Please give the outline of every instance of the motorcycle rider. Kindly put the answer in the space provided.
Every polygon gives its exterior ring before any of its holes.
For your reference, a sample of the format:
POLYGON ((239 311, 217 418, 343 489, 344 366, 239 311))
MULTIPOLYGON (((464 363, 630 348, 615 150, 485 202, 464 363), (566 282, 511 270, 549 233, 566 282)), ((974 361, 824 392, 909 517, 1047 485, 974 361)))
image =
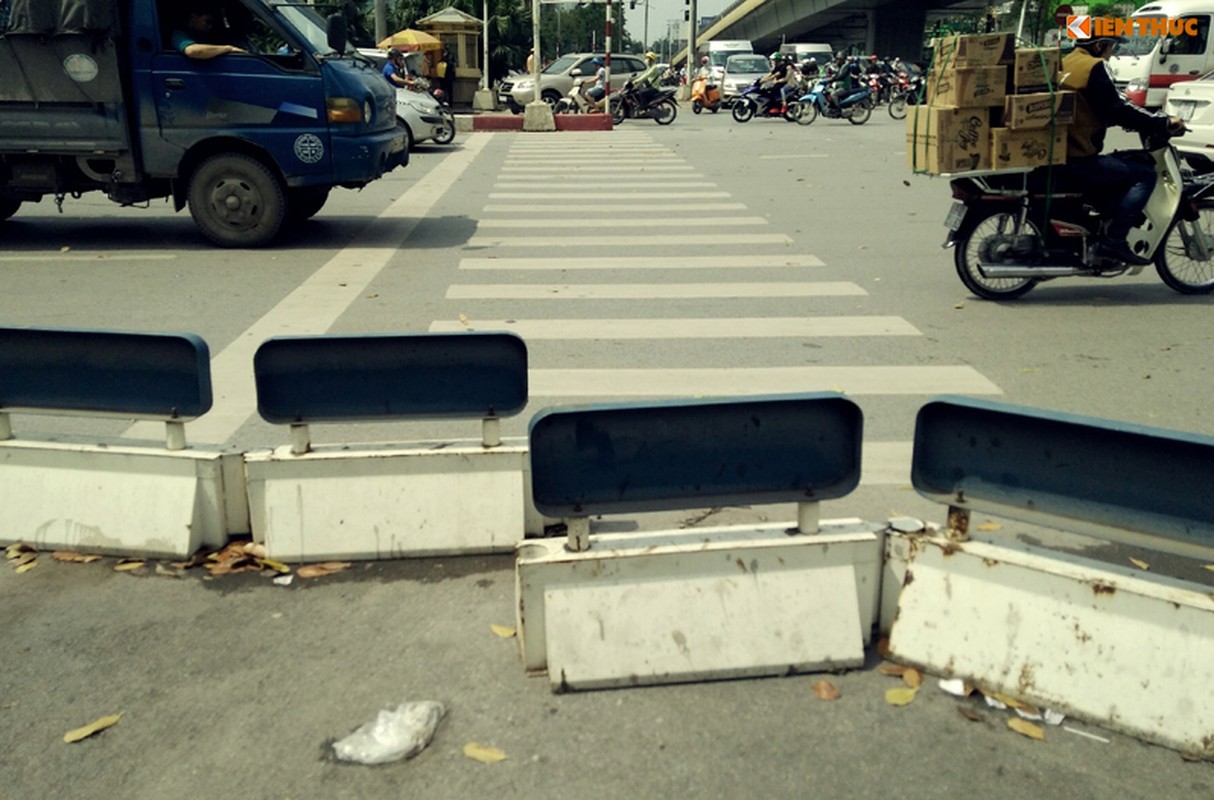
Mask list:
POLYGON ((602 106, 601 101, 606 94, 607 72, 604 59, 601 57, 594 57, 593 62, 597 68, 593 85, 585 92, 585 96, 590 100, 592 112, 602 111, 602 106))
POLYGON ((1078 41, 1075 48, 1063 59, 1060 88, 1077 92, 1074 120, 1068 127, 1066 174, 1092 196, 1114 198, 1117 202, 1109 217, 1105 236, 1098 246, 1097 254, 1131 265, 1143 266, 1151 262, 1130 250, 1127 240, 1128 231, 1136 224, 1150 197, 1156 182, 1155 166, 1136 152, 1101 154, 1108 127, 1115 125, 1150 134, 1183 132, 1185 126, 1179 118, 1146 111, 1130 103, 1115 87, 1107 63, 1122 37, 1097 37, 1078 41))
POLYGON ((657 53, 650 51, 645 54, 647 69, 635 78, 631 83, 635 91, 638 108, 644 109, 660 95, 660 91, 658 87, 661 76, 661 70, 657 67, 657 53))
POLYGON ((771 71, 765 75, 759 81, 760 87, 766 88, 773 99, 778 99, 782 107, 786 104, 789 87, 789 74, 792 70, 792 59, 777 52, 769 56, 772 64, 771 71))
POLYGON ((839 98, 846 96, 861 85, 863 72, 855 56, 848 58, 835 75, 828 89, 825 93, 826 100, 836 112, 839 108, 839 98))

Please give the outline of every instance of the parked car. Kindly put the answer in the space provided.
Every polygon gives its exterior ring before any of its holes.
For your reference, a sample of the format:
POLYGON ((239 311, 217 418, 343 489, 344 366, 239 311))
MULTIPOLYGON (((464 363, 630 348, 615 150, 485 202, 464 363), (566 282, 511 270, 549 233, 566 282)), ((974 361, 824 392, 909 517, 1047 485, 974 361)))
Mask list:
POLYGON ((1214 71, 1208 71, 1197 79, 1174 84, 1168 91, 1164 105, 1165 112, 1184 121, 1189 131, 1182 137, 1173 139, 1172 143, 1195 169, 1202 172, 1214 171, 1214 71))
POLYGON ((739 95, 743 90, 771 71, 771 66, 767 57, 756 54, 731 55, 725 63, 721 85, 722 101, 725 105, 730 105, 739 95))
MULTIPOLYGON (((555 104, 571 90, 575 76, 594 76, 598 69, 593 62, 594 57, 604 57, 604 53, 575 53, 559 57, 540 73, 540 97, 551 105, 555 104)), ((535 98, 534 77, 522 73, 511 75, 499 85, 497 101, 515 113, 521 113, 524 106, 535 98)), ((645 60, 637 56, 626 54, 612 54, 611 83, 613 90, 646 70, 645 60)))
MULTIPOLYGON (((438 144, 448 144, 453 141, 455 132, 454 119, 452 112, 425 90, 397 88, 395 108, 398 123, 406 129, 406 148, 412 150, 417 143, 432 141, 438 144)), ((359 52, 373 62, 378 70, 382 70, 387 58, 385 51, 368 48, 359 48, 359 52)), ((419 72, 421 65, 414 62, 409 64, 411 71, 419 72)), ((421 55, 410 53, 406 55, 407 60, 421 55)))

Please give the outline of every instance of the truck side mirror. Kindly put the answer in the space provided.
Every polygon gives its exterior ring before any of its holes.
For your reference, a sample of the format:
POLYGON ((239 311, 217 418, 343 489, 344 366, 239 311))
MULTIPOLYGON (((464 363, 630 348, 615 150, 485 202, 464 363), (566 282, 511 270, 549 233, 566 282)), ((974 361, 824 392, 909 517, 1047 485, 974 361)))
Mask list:
POLYGON ((347 22, 343 14, 332 14, 327 19, 327 44, 332 51, 339 53, 345 53, 348 43, 348 33, 347 22))
POLYGON ((1160 44, 1160 63, 1166 62, 1167 57, 1171 50, 1173 42, 1170 38, 1164 38, 1160 44))

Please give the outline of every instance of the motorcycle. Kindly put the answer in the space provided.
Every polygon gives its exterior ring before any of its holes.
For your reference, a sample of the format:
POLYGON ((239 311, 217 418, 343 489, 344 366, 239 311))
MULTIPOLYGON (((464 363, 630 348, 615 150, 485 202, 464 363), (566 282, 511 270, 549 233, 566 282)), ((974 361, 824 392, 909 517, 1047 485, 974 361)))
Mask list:
POLYGON ((691 97, 693 113, 700 114, 702 110, 706 109, 716 114, 721 106, 721 94, 720 87, 714 83, 709 83, 707 76, 700 76, 693 81, 691 97))
POLYGON ((658 125, 669 125, 677 117, 678 107, 674 97, 677 90, 672 88, 660 89, 643 107, 638 96, 638 92, 630 80, 624 86, 622 91, 612 93, 609 104, 611 111, 613 124, 619 125, 626 119, 653 119, 658 125))
POLYGON ((841 89, 832 100, 828 93, 829 81, 819 81, 814 87, 791 106, 795 121, 802 125, 809 125, 820 116, 833 119, 847 119, 851 124, 860 125, 868 121, 871 116, 873 105, 871 90, 866 86, 862 85, 844 93, 841 89))
POLYGON ((583 78, 575 78, 569 92, 557 102, 553 109, 555 114, 570 113, 601 113, 603 108, 585 93, 585 88, 594 85, 595 77, 585 77, 583 78))
MULTIPOLYGON (((1003 300, 1021 297, 1041 282, 1063 277, 1113 277, 1139 274, 1145 266, 1128 264, 1102 254, 1099 247, 1107 222, 1101 215, 1100 199, 1065 189, 1065 174, 1051 174, 1047 166, 1028 171, 955 177, 950 183, 955 201, 945 221, 948 232, 944 246, 953 249, 956 272, 965 286, 979 298, 1003 300)), ((1158 177, 1144 212, 1145 220, 1128 234, 1131 251, 1152 262, 1165 285, 1182 294, 1207 294, 1214 291, 1214 174, 1198 175, 1182 162, 1170 140, 1176 133, 1141 136, 1141 157, 1152 159, 1158 177)))
POLYGON ((732 115, 734 120, 742 124, 755 117, 782 117, 790 122, 795 120, 792 110, 792 105, 783 102, 779 87, 761 88, 761 81, 757 80, 748 87, 743 89, 732 105, 732 115))
POLYGON ((923 80, 921 74, 910 77, 900 74, 900 88, 891 99, 887 109, 891 118, 898 120, 905 119, 908 106, 923 103, 923 80))

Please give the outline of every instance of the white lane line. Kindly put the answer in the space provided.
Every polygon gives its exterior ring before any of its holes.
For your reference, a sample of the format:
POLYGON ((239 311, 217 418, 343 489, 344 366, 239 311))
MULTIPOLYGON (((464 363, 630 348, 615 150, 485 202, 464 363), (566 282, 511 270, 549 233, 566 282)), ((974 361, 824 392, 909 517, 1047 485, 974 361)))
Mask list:
POLYGON ((827 158, 831 156, 829 154, 815 153, 808 154, 794 154, 776 155, 772 154, 762 155, 759 156, 760 159, 773 159, 784 160, 794 158, 827 158))
POLYGON ((482 219, 477 222, 477 229, 490 228, 522 229, 531 228, 550 229, 607 227, 611 228, 666 227, 680 228, 703 227, 757 226, 770 224, 764 217, 750 216, 748 217, 735 217, 641 218, 604 218, 556 219, 482 219))
MULTIPOLYGON (((549 157, 534 159, 516 161, 508 158, 503 165, 504 169, 552 168, 558 165, 566 165, 576 168, 587 169, 601 167, 604 160, 596 159, 594 164, 588 163, 588 159, 584 158, 573 159, 549 157)), ((672 155, 662 157, 654 156, 639 158, 620 158, 612 157, 604 161, 612 165, 687 165, 685 159, 672 155)))
POLYGON ((736 211, 747 209, 744 203, 701 203, 679 204, 662 203, 644 204, 629 202, 621 203, 609 201, 595 204, 573 204, 557 205, 535 204, 491 204, 484 206, 484 212, 519 212, 553 214, 562 213, 575 213, 612 212, 622 210, 633 212, 650 211, 707 212, 736 211))
POLYGON ((532 174, 550 175, 555 174, 623 173, 636 174, 659 173, 692 172, 697 168, 685 163, 657 164, 650 162, 634 162, 638 165, 625 166, 619 162, 612 161, 609 165, 548 165, 504 167, 499 171, 504 177, 517 178, 532 174))
POLYGON ((658 246, 697 245, 707 246, 751 245, 768 244, 790 246, 794 243, 786 234, 692 234, 688 235, 674 234, 636 236, 618 234, 610 235, 556 236, 549 237, 539 236, 516 237, 500 236, 491 234, 473 235, 466 244, 464 248, 507 247, 595 247, 612 246, 618 249, 647 248, 658 246))
POLYGON ((487 196, 490 199, 593 199, 602 202, 620 202, 638 199, 685 199, 708 198, 728 198, 730 194, 724 191, 675 192, 644 192, 640 191, 614 194, 608 199, 600 192, 545 192, 492 192, 487 196))
POLYGON ((777 318, 682 318, 503 320, 436 321, 429 326, 431 332, 490 331, 512 331, 529 340, 738 339, 765 338, 807 338, 897 336, 921 336, 921 332, 903 318, 889 316, 852 317, 777 318))
POLYGON ((593 184, 586 181, 600 181, 609 177, 616 179, 610 186, 626 186, 634 182, 651 188, 654 183, 660 188, 668 186, 685 187, 689 185, 696 186, 716 186, 716 184, 686 183, 688 179, 697 179, 705 177, 699 173, 662 174, 646 171, 618 171, 590 174, 571 175, 567 170, 558 170, 542 174, 503 174, 495 183, 495 187, 507 184, 551 186, 554 182, 569 183, 575 188, 584 188, 593 184))
MULTIPOLYGON (((257 407, 253 370, 253 353, 267 339, 275 336, 325 333, 346 309, 364 294, 367 286, 388 263, 433 207, 456 182, 493 137, 488 133, 471 134, 463 141, 461 149, 454 151, 370 222, 356 239, 391 242, 390 246, 344 248, 211 360, 214 405, 206 415, 187 425, 187 436, 193 442, 224 443, 254 414, 257 407)), ((163 438, 163 424, 137 423, 124 431, 124 437, 163 438)))
MULTIPOLYGON (((718 188, 716 183, 705 181, 673 181, 668 178, 657 177, 649 181, 639 181, 631 176, 627 182, 591 182, 577 181, 577 189, 582 190, 596 189, 611 190, 620 193, 626 189, 690 189, 694 188, 713 189, 718 188)), ((542 188, 543 184, 512 181, 499 181, 494 184, 494 189, 517 189, 542 188)), ((629 193, 623 193, 619 196, 634 196, 629 193)))
POLYGON ((785 268, 824 267, 825 263, 814 255, 790 254, 768 255, 672 255, 659 258, 651 256, 594 256, 547 258, 491 258, 469 257, 460 260, 459 270, 508 270, 512 271, 535 270, 656 269, 785 268))
POLYGON ((808 282, 798 283, 778 282, 762 283, 707 283, 538 285, 498 284, 457 284, 450 286, 446 294, 447 299, 531 299, 535 300, 604 299, 663 299, 777 298, 838 296, 865 296, 868 292, 852 282, 808 282))
POLYGON ((830 367, 718 368, 690 369, 534 369, 529 372, 529 394, 534 397, 644 397, 721 396, 745 394, 767 394, 810 391, 839 391, 854 395, 1001 394, 999 387, 973 368, 966 366, 919 367, 915 366, 840 366, 830 367))
POLYGON ((35 261, 40 262, 81 262, 112 261, 116 260, 125 261, 139 261, 170 260, 178 258, 177 254, 160 254, 128 253, 113 251, 99 251, 88 253, 75 251, 71 254, 58 253, 43 255, 28 254, 30 255, 0 256, 0 262, 18 261, 23 262, 35 261))
POLYGON ((913 441, 877 441, 862 443, 860 483, 864 485, 890 485, 911 486, 911 472, 913 448, 913 441))

